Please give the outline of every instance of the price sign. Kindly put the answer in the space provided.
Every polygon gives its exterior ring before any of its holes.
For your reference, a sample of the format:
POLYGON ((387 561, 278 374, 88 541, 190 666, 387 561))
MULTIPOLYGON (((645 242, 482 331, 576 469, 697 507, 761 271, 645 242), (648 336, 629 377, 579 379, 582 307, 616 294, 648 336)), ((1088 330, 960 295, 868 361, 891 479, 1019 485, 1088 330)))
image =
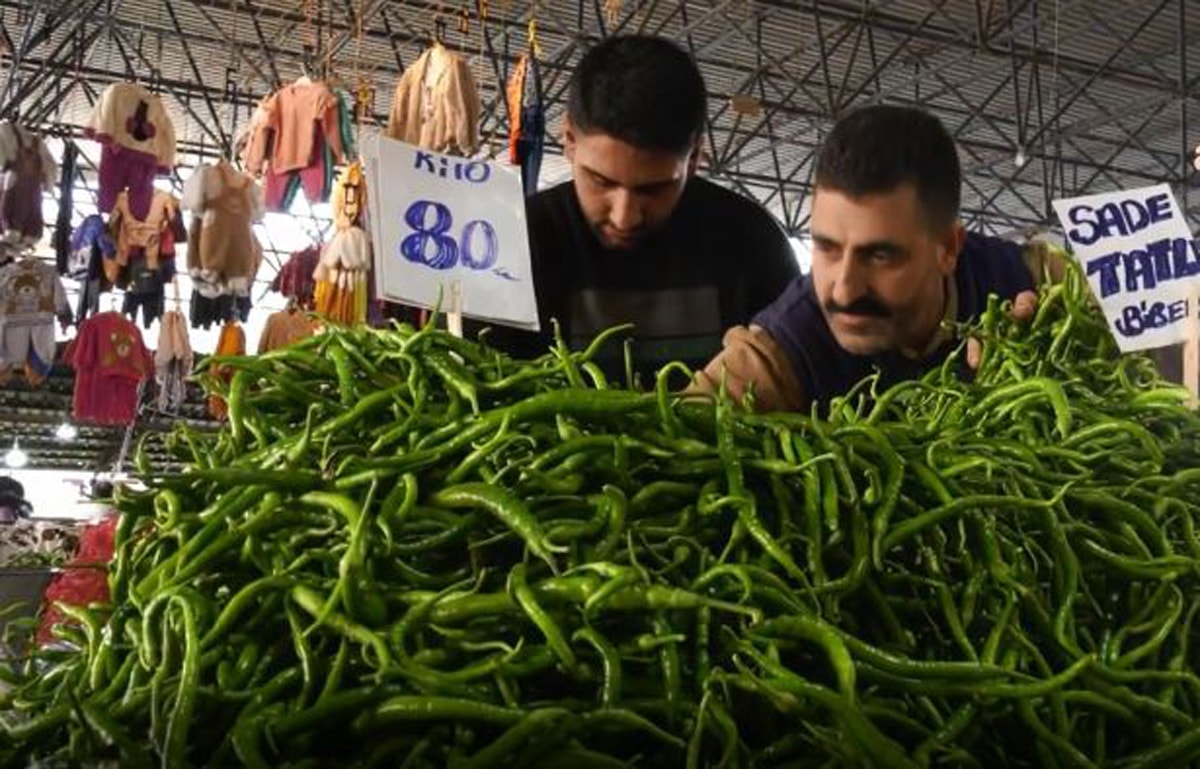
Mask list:
POLYGON ((1200 253, 1168 184, 1056 201, 1052 202, 1075 254, 1086 273, 1092 291, 1101 304, 1121 350, 1126 351, 1150 349, 1185 341, 1193 336, 1200 292, 1200 253))
POLYGON ((385 299, 428 308, 449 300, 454 283, 461 291, 463 315, 482 320, 538 330, 538 316, 532 276, 524 197, 520 175, 515 169, 491 162, 441 155, 379 135, 363 141, 362 157, 371 177, 371 228, 374 241, 378 292, 385 299))

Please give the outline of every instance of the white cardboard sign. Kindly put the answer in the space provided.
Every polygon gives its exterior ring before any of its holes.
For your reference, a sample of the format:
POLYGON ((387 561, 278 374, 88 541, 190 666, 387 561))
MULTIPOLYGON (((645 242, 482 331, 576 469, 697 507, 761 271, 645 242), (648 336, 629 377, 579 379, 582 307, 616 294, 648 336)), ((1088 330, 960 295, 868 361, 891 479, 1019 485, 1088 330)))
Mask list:
POLYGON ((1052 201, 1075 255, 1085 272, 1094 296, 1099 299, 1121 351, 1145 350, 1184 341, 1191 337, 1193 324, 1188 320, 1198 312, 1197 298, 1200 293, 1200 252, 1192 239, 1189 228, 1168 184, 1052 201))
POLYGON ((524 196, 519 171, 498 163, 441 155, 379 135, 363 139, 362 156, 370 178, 371 229, 375 247, 377 290, 383 299, 430 308, 441 299, 445 310, 455 282, 460 285, 463 315, 486 321, 538 330, 538 316, 531 268, 524 196))

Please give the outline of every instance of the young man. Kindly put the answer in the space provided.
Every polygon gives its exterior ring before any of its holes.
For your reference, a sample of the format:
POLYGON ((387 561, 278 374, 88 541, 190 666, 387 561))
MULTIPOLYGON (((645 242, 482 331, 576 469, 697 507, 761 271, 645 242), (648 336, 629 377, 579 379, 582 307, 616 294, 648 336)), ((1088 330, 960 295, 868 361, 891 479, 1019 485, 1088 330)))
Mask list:
MULTIPOLYGON (((667 40, 640 35, 605 39, 584 56, 573 76, 563 129, 564 148, 574 179, 533 196, 527 205, 536 291, 544 332, 537 336, 493 328, 490 343, 515 354, 535 355, 545 351, 552 337, 551 319, 558 319, 567 342, 578 349, 608 327, 631 322, 635 365, 645 385, 651 372, 668 361, 681 360, 697 368, 719 351, 725 328, 744 323, 782 291, 798 273, 795 255, 780 226, 759 205, 696 176, 706 112, 705 86, 697 67, 685 52, 667 40)), ((616 340, 606 346, 599 362, 611 376, 623 373, 623 346, 616 340)))
POLYGON ((777 300, 756 315, 749 327, 735 327, 726 334, 723 351, 697 376, 696 389, 714 392, 723 375, 730 392, 738 397, 752 384, 758 410, 804 410, 845 393, 858 381, 878 370, 886 384, 919 376, 942 362, 955 345, 947 322, 966 321, 981 314, 991 293, 1013 300, 1017 318, 1031 313, 1035 304, 1034 284, 1057 261, 1044 246, 1022 246, 965 231, 959 220, 961 173, 954 141, 937 118, 911 107, 871 106, 852 112, 835 125, 818 155, 812 209, 813 260, 811 274, 797 278, 777 300))

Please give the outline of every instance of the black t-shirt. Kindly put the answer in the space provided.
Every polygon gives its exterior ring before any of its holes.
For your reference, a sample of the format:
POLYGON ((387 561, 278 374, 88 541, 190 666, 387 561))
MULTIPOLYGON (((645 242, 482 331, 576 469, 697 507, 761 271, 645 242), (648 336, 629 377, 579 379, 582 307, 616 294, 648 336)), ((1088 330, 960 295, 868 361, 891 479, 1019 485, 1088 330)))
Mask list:
MULTIPOLYGON (((571 181, 531 196, 527 206, 534 279, 542 328, 540 335, 495 326, 489 334, 489 344, 516 356, 531 357, 546 351, 553 341, 552 317, 558 320, 570 347, 580 350, 605 328, 629 322, 637 325, 632 333, 635 368, 641 374, 643 386, 651 384, 650 373, 676 359, 700 368, 720 350, 722 335, 730 326, 748 323, 755 314, 776 299, 799 272, 794 252, 780 225, 758 204, 704 179, 691 178, 668 224, 633 251, 609 250, 600 243, 583 215, 571 181)), ((606 345, 597 361, 608 374, 624 380, 623 336, 606 345)))

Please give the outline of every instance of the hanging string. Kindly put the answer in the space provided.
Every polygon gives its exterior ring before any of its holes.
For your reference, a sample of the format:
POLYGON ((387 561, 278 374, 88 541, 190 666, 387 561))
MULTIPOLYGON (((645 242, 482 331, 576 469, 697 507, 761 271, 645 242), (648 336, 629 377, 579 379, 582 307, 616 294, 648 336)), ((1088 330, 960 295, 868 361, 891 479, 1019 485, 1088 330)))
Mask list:
MULTIPOLYGON (((488 34, 487 27, 489 12, 489 5, 488 0, 476 0, 476 11, 479 21, 480 28, 478 42, 478 47, 476 59, 481 70, 485 61, 487 47, 486 38, 488 34)), ((477 75, 477 83, 481 80, 477 75)))
POLYGON ((359 0, 355 13, 355 52, 354 56, 353 73, 357 83, 362 77, 361 61, 362 59, 362 43, 365 35, 363 14, 364 16, 364 0, 359 0))
POLYGON ((353 67, 355 87, 354 98, 354 117, 360 135, 356 138, 361 147, 361 128, 364 121, 371 118, 374 112, 374 104, 375 90, 370 80, 364 76, 362 69, 362 45, 365 37, 364 18, 364 0, 359 0, 356 11, 355 48, 354 63, 353 67))
POLYGON ((326 5, 325 0, 319 0, 319 19, 320 29, 324 37, 323 44, 322 69, 320 73, 320 78, 333 82, 335 77, 334 66, 334 40, 332 16, 333 12, 332 5, 326 5))
POLYGON ((230 12, 232 16, 232 30, 228 42, 228 61, 226 71, 226 89, 225 101, 229 111, 229 135, 228 158, 231 162, 235 154, 236 135, 239 116, 238 87, 236 80, 236 74, 238 70, 238 44, 240 29, 240 12, 238 6, 240 0, 230 0, 230 12))
POLYGON ((433 42, 439 45, 443 43, 445 22, 443 14, 444 8, 444 4, 439 0, 434 18, 434 23, 433 42))
POLYGON ((304 46, 304 59, 302 63, 303 75, 312 77, 312 65, 316 54, 317 44, 315 28, 313 22, 313 14, 314 0, 305 0, 305 35, 308 41, 304 46))

